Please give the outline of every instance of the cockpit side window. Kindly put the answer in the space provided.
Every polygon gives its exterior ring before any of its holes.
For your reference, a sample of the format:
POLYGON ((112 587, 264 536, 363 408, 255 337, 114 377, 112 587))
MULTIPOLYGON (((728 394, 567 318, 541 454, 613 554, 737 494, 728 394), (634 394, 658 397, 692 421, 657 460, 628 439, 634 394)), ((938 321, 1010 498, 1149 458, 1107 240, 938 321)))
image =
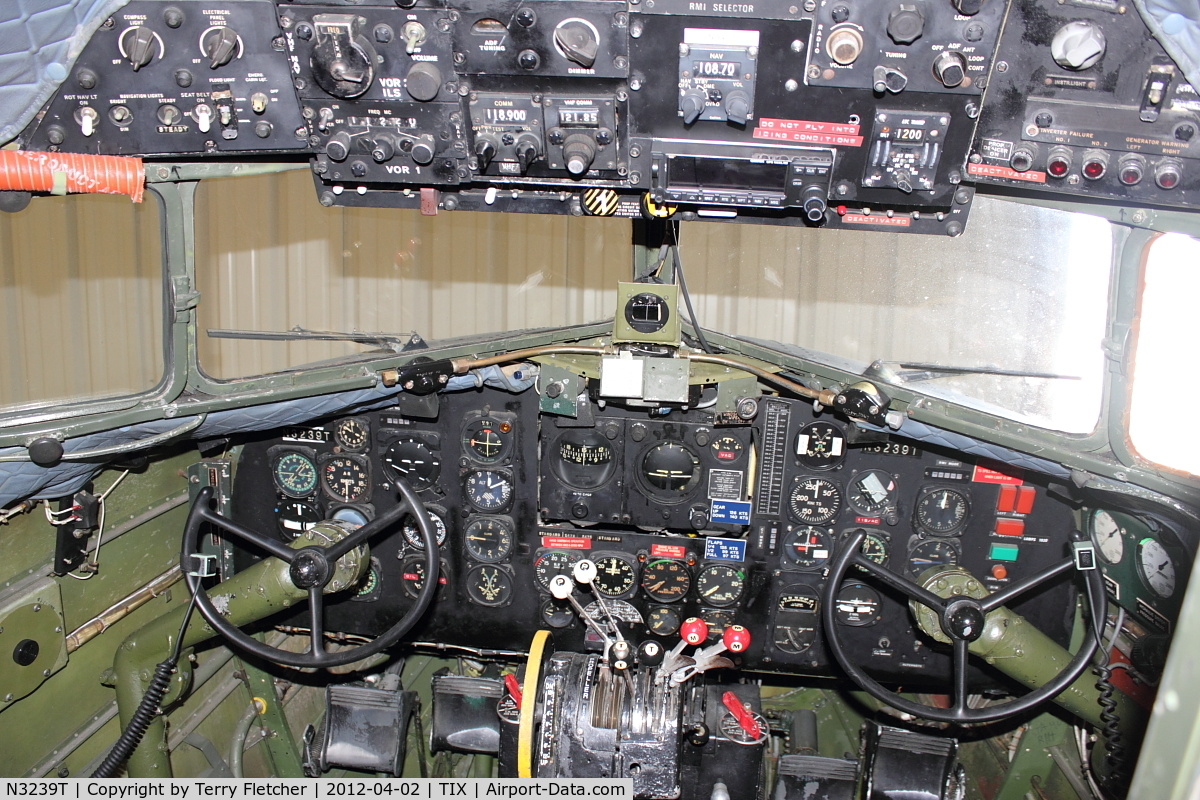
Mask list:
POLYGON ((351 357, 379 346, 338 341, 287 341, 212 337, 208 330, 286 332, 292 330, 394 334, 402 344, 412 331, 429 341, 493 332, 588 323, 611 317, 616 300, 616 283, 630 276, 630 222, 626 219, 518 214, 468 214, 443 211, 435 216, 423 216, 415 209, 325 208, 312 201, 311 176, 303 170, 277 174, 202 181, 196 193, 196 273, 200 291, 198 351, 201 368, 212 378, 229 379, 273 373, 324 360, 351 357))
POLYGON ((1147 250, 1136 330, 1128 432, 1131 446, 1142 458, 1173 470, 1200 477, 1200 451, 1190 418, 1179 418, 1174 425, 1164 421, 1164 410, 1188 403, 1200 393, 1200 375, 1187 354, 1196 342, 1196 298, 1200 297, 1200 240, 1181 233, 1168 233, 1153 240, 1147 250))
POLYGON ((0 413, 24 408, 138 394, 155 388, 164 377, 163 270, 159 206, 152 194, 137 205, 122 197, 95 194, 35 198, 23 211, 0 214, 0 343, 0 413))

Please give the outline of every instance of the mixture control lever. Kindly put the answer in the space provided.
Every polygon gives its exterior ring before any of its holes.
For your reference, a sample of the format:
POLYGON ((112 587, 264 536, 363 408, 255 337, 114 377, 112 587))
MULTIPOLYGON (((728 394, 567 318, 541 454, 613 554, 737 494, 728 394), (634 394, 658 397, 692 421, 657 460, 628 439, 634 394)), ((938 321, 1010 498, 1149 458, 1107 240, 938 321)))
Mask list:
POLYGON ((743 652, 749 647, 751 640, 750 632, 743 626, 735 625, 726 628, 720 641, 708 647, 697 650, 693 657, 694 664, 683 666, 673 672, 672 680, 677 683, 684 683, 693 676, 714 668, 726 669, 734 666, 733 662, 721 654, 727 651, 735 654, 743 652))

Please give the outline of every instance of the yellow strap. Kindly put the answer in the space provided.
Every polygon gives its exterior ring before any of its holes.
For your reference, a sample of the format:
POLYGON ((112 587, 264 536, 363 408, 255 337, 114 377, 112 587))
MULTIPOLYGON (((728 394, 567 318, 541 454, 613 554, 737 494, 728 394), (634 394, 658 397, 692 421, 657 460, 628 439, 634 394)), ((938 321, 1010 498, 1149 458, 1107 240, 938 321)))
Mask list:
POLYGON ((531 643, 522 692, 522 699, 519 717, 517 763, 518 778, 534 778, 532 765, 533 747, 534 720, 541 666, 545 647, 550 638, 550 632, 544 629, 536 632, 531 643))

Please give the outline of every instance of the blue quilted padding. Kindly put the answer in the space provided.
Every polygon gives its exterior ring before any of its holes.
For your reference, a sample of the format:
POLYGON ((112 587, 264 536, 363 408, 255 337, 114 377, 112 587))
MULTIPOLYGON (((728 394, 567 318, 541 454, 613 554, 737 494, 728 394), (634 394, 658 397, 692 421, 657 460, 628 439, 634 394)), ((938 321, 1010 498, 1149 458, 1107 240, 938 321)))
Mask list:
POLYGON ((106 18, 126 4, 129 0, 0 0, 0 145, 13 139, 33 118, 67 76, 84 46, 106 18))

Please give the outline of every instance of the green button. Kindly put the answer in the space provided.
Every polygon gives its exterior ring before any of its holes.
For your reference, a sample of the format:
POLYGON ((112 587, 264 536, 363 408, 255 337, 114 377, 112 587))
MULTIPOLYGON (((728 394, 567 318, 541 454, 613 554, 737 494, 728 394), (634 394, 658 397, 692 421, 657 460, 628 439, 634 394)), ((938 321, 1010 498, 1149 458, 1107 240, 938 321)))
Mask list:
POLYGON ((989 559, 999 561, 1015 562, 1018 558, 1019 548, 1015 545, 992 543, 990 546, 989 559))

